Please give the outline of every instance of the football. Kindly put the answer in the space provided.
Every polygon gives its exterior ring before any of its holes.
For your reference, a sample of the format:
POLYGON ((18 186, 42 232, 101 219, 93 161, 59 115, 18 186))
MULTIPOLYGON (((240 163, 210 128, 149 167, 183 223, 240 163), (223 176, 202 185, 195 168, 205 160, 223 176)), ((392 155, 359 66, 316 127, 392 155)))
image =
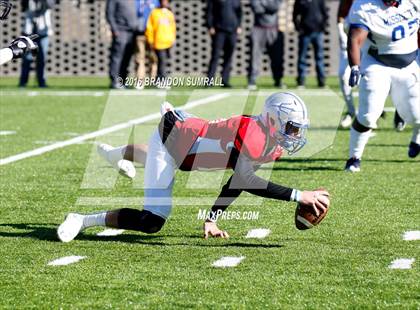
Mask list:
POLYGON ((320 209, 320 213, 317 217, 313 210, 310 206, 298 203, 296 208, 295 215, 295 224, 297 229, 302 230, 306 230, 311 228, 317 225, 324 219, 328 212, 330 203, 328 198, 329 197, 325 196, 323 196, 327 198, 328 202, 327 206, 326 204, 326 209, 323 213, 320 209))

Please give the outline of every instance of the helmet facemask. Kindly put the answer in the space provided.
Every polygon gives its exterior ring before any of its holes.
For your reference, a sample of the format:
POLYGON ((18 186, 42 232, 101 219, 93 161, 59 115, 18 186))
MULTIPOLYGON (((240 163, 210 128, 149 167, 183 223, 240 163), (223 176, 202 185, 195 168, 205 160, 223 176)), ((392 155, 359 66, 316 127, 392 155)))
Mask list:
POLYGON ((9 14, 12 7, 12 4, 8 1, 10 0, 0 0, 0 20, 6 20, 9 14))
POLYGON ((282 128, 274 135, 279 145, 288 152, 289 156, 299 151, 305 145, 307 141, 306 137, 306 133, 308 126, 307 124, 302 124, 296 123, 292 121, 288 121, 285 125, 282 124, 282 128))

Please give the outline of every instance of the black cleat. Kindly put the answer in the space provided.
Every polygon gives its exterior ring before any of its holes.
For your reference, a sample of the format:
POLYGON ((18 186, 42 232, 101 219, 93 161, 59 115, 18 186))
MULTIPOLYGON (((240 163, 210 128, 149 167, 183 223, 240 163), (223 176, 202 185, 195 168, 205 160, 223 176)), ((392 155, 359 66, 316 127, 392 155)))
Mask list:
POLYGON ((347 161, 345 167, 345 171, 352 172, 360 172, 361 160, 353 157, 348 160, 347 161))
POLYGON ((402 119, 398 113, 399 112, 395 112, 394 117, 394 126, 395 130, 399 132, 403 131, 406 125, 405 121, 402 119))
POLYGON ((409 146, 408 155, 410 158, 414 158, 417 157, 420 152, 420 144, 414 143, 416 142, 411 142, 409 146))

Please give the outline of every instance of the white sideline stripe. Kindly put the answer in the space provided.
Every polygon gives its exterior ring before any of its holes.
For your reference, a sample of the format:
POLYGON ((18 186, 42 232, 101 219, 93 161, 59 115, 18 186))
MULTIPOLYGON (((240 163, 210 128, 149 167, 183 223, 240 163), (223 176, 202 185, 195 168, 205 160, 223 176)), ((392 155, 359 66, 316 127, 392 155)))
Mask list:
POLYGON ((101 232, 97 233, 97 236, 116 236, 121 234, 126 230, 122 229, 106 229, 101 232))
POLYGON ((87 257, 83 256, 67 256, 65 257, 59 258, 52 261, 47 264, 49 266, 60 266, 67 265, 78 262, 79 261, 87 257))
MULTIPOLYGON (((160 112, 158 112, 138 118, 106 128, 102 129, 89 133, 67 140, 59 142, 39 148, 2 159, 0 159, 0 166, 4 165, 24 159, 31 157, 36 156, 58 149, 75 144, 104 135, 123 129, 136 125, 160 118, 161 116, 160 112)), ((229 93, 221 93, 204 98, 193 101, 188 103, 183 106, 177 108, 183 109, 187 109, 202 105, 222 99, 230 96, 229 93)))
POLYGON ((420 231, 409 231, 405 232, 403 236, 403 240, 409 241, 414 240, 420 240, 420 231))
POLYGON ((226 256, 228 257, 223 257, 218 260, 217 260, 214 262, 213 262, 212 266, 220 268, 230 267, 234 267, 238 265, 245 257, 244 256, 236 257, 226 256))
POLYGON ((309 221, 302 217, 298 215, 297 218, 297 220, 306 226, 306 227, 311 228, 313 227, 313 223, 312 225, 309 221))
POLYGON ((3 136, 16 134, 16 131, 4 130, 2 131, 0 131, 0 136, 3 136))
POLYGON ((25 96, 29 97, 46 96, 53 96, 70 97, 81 96, 100 97, 104 96, 108 93, 107 92, 101 91, 2 91, 1 93, 0 91, 0 96, 25 96))
MULTIPOLYGON (((61 141, 44 140, 36 140, 38 141, 34 141, 33 144, 44 145, 48 145, 54 143, 60 142, 61 141)), ((94 144, 94 141, 84 141, 76 143, 77 144, 94 144)))
POLYGON ((388 267, 391 269, 411 269, 412 265, 415 261, 415 259, 413 258, 400 258, 392 261, 390 265, 388 267))
POLYGON ((255 229, 249 230, 245 238, 253 238, 262 239, 268 236, 271 232, 269 229, 259 228, 257 229, 255 229))
POLYGON ((395 107, 385 107, 384 110, 386 112, 394 112, 395 111, 395 107))
MULTIPOLYGON (((83 206, 138 206, 144 204, 144 197, 79 197, 74 205, 83 206)), ((214 203, 214 198, 208 197, 172 197, 172 205, 177 206, 208 206, 214 203)), ((264 198, 260 197, 240 197, 235 200, 234 204, 241 205, 247 205, 251 206, 260 205, 264 198)), ((157 197, 155 198, 149 198, 148 203, 152 205, 162 205, 162 198, 157 197)))

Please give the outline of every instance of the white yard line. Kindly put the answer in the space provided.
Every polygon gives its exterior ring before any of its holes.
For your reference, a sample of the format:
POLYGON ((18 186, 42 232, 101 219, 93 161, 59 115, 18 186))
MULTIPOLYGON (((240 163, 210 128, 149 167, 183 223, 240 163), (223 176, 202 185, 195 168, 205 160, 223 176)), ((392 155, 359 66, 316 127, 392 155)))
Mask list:
POLYGON ((262 239, 268 236, 271 232, 269 229, 259 228, 257 229, 253 229, 249 230, 245 238, 253 238, 262 239))
POLYGON ((81 260, 87 258, 84 256, 67 256, 65 257, 59 258, 52 261, 47 264, 49 266, 60 266, 72 264, 77 262, 81 260))
POLYGON ((122 229, 106 229, 101 232, 97 233, 97 236, 116 236, 121 234, 126 230, 122 229))
POLYGON ((392 261, 388 268, 393 269, 410 269, 412 268, 412 264, 416 261, 415 260, 414 258, 399 258, 401 259, 396 259, 392 261))
MULTIPOLYGON (((161 118, 160 112, 158 112, 127 121, 113 126, 85 134, 79 136, 71 139, 59 142, 49 145, 15 155, 6 158, 0 159, 0 166, 12 163, 24 159, 36 156, 58 149, 75 144, 120 130, 136 125, 161 118)), ((208 97, 192 101, 178 108, 183 109, 189 109, 198 106, 203 105, 229 97, 230 93, 222 93, 214 95, 208 97)))
POLYGON ((223 257, 218 260, 214 261, 212 265, 214 267, 224 268, 227 267, 235 267, 245 258, 244 256, 236 257, 226 256, 228 257, 223 257))
POLYGON ((409 241, 414 240, 420 240, 420 231, 409 231, 405 232, 403 236, 403 240, 409 241))

